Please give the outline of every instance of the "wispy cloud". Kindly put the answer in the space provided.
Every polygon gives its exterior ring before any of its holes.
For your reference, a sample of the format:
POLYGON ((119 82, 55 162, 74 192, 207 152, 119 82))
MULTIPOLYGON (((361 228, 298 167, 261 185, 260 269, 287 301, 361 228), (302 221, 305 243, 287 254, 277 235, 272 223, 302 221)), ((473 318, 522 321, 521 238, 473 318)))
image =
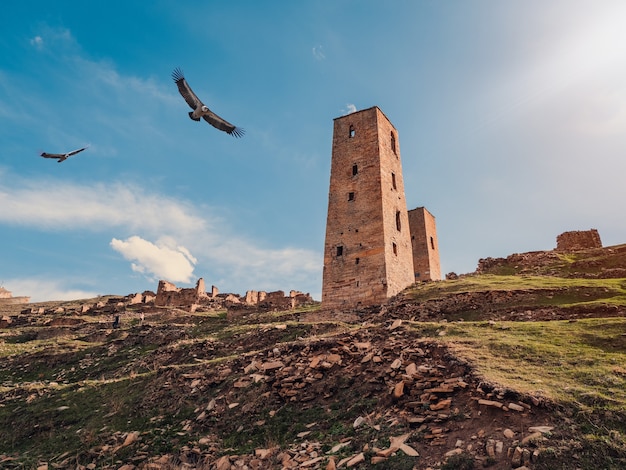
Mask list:
POLYGON ((357 111, 357 109, 356 105, 349 103, 347 103, 345 108, 341 110, 342 115, 347 115, 353 113, 357 111))
POLYGON ((173 282, 191 282, 194 271, 204 269, 220 277, 220 281, 230 285, 236 284, 258 289, 299 281, 309 283, 309 279, 319 274, 321 267, 320 255, 309 250, 288 247, 279 249, 262 247, 257 243, 233 233, 226 222, 217 216, 211 216, 211 208, 197 207, 190 202, 148 192, 138 186, 120 183, 89 185, 82 185, 55 180, 22 181, 0 171, 0 224, 33 228, 45 232, 77 231, 81 230, 112 234, 109 247, 131 262, 131 270, 143 275, 152 282, 157 278, 164 278, 173 282), (115 232, 124 234, 121 239, 115 232))
POLYGON ((38 35, 30 39, 30 44, 37 49, 41 50, 43 48, 44 42, 42 37, 38 35))
POLYGON ((312 53, 313 57, 317 60, 324 60, 326 57, 323 46, 319 45, 317 45, 312 48, 312 53))
POLYGON ((37 302, 57 300, 87 299, 106 294, 97 292, 92 290, 76 289, 75 288, 69 289, 66 286, 67 283, 61 280, 54 280, 35 278, 17 278, 13 279, 5 279, 4 283, 12 293, 13 297, 25 296, 30 297, 30 302, 37 302))
POLYGON ((29 42, 36 49, 40 51, 57 48, 76 47, 77 43, 69 29, 62 27, 57 27, 46 25, 40 29, 39 33, 31 38, 29 42))
MULTIPOLYGON (((157 234, 164 230, 176 232, 181 226, 186 231, 204 230, 206 221, 196 215, 188 203, 164 196, 145 192, 141 187, 121 183, 84 185, 69 183, 54 179, 30 181, 20 180, 13 178, 11 186, 5 181, 0 180, 0 223, 12 224, 37 228, 44 230, 61 231, 79 229, 83 230, 100 231, 106 228, 125 227, 132 231, 140 229, 148 233, 157 234)), ((2 174, 0 178, 11 178, 6 174, 2 174)))

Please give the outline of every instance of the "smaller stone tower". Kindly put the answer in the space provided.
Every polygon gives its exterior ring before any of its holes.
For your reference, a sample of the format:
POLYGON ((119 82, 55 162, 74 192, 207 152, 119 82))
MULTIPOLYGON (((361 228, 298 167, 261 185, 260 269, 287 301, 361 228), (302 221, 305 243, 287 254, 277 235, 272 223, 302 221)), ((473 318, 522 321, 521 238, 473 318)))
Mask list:
POLYGON ((415 282, 434 280, 441 280, 441 273, 439 251, 436 228, 435 218, 425 207, 419 207, 408 212, 408 216, 411 236, 415 282))

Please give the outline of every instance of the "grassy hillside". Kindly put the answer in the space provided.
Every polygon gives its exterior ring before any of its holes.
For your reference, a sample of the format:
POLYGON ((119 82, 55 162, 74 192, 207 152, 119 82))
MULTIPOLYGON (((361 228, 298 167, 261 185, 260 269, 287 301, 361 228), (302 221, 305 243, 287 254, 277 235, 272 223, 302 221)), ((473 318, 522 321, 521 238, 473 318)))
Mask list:
POLYGON ((5 307, 2 313, 13 321, 0 331, 0 468, 168 468, 286 468, 365 468, 398 469, 511 468, 518 448, 521 462, 534 469, 626 469, 626 278, 573 277, 571 268, 558 277, 551 266, 552 276, 477 274, 455 280, 416 285, 382 307, 349 312, 357 321, 341 322, 319 311, 319 305, 295 311, 255 313, 229 321, 223 311, 190 314, 176 309, 143 308, 145 320, 129 305, 119 329, 111 329, 111 315, 78 313, 67 308, 65 313, 19 314, 16 306, 5 307))

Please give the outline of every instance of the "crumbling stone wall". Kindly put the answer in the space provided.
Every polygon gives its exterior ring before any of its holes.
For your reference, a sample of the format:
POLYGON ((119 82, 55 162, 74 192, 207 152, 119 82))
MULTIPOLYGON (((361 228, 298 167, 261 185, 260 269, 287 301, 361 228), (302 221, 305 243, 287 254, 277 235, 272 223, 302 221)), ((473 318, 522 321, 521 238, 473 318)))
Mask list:
POLYGON ((595 229, 591 229, 586 231, 573 231, 565 232, 557 236, 557 244, 556 251, 563 252, 597 248, 602 248, 599 232, 595 229))
POLYGON ((25 296, 15 297, 12 296, 12 292, 7 290, 3 287, 0 287, 0 303, 7 304, 21 304, 30 302, 30 297, 25 296))
POLYGON ((203 300, 208 299, 208 295, 205 291, 205 286, 203 278, 200 278, 197 282, 195 288, 177 288, 174 284, 160 279, 157 292, 154 302, 155 306, 189 306, 200 303, 203 300))
MULTIPOLYGON (((210 306, 213 310, 222 308, 233 309, 251 307, 258 308, 284 310, 314 302, 310 294, 292 290, 287 297, 284 291, 267 292, 250 290, 243 296, 231 293, 220 294, 214 285, 210 294, 204 291, 205 286, 204 281, 201 277, 194 288, 179 288, 171 282, 160 280, 154 302, 155 306, 189 307, 193 310, 201 306, 210 306)), ((138 298, 138 294, 130 299, 130 303, 138 298)))

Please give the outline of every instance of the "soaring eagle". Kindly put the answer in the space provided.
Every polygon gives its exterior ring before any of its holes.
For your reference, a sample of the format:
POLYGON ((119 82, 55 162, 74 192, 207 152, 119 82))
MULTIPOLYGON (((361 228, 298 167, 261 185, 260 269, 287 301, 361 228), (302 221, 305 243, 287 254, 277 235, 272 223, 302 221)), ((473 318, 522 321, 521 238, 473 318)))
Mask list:
POLYGON ((75 155, 85 150, 88 147, 85 147, 65 153, 52 153, 42 152, 39 156, 46 158, 50 158, 57 159, 57 162, 60 163, 64 161, 71 156, 75 155))
POLYGON ((188 113, 190 118, 195 121, 199 121, 202 118, 214 127, 227 133, 235 137, 241 137, 246 132, 242 129, 231 124, 210 110, 196 95, 190 87, 185 78, 182 71, 177 67, 172 73, 172 77, 176 84, 180 93, 190 107, 194 110, 188 113))

